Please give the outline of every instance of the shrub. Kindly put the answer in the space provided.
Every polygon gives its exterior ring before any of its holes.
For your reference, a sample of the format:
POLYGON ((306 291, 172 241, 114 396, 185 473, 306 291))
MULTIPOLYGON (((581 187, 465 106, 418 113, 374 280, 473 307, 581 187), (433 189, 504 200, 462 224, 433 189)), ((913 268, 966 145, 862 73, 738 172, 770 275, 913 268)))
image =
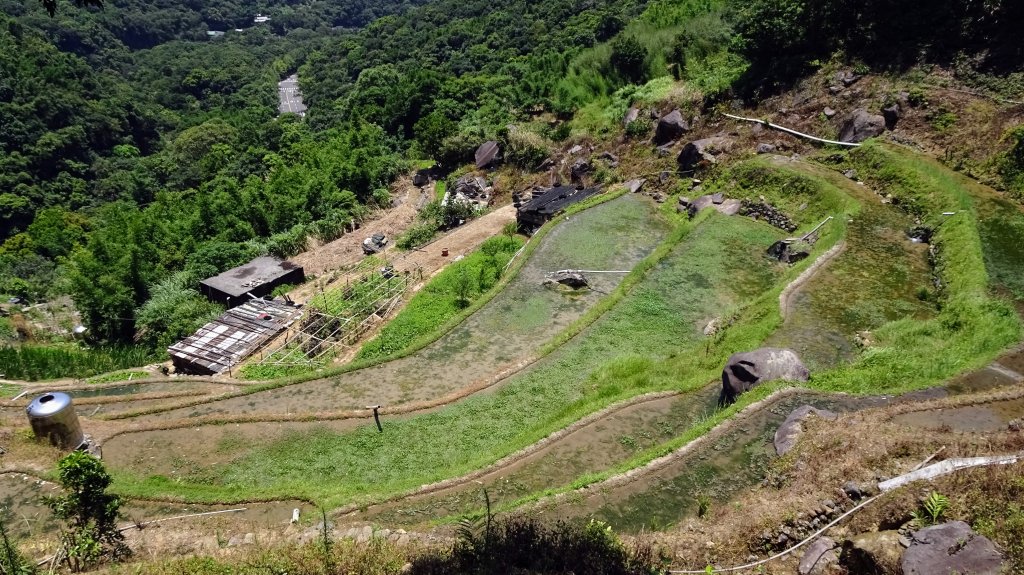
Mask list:
POLYGON ((550 147, 547 141, 540 135, 534 132, 514 126, 510 126, 505 137, 505 159, 510 163, 526 169, 534 169, 544 161, 550 154, 550 147))
POLYGON ((429 553, 415 559, 409 572, 418 575, 429 575, 445 573, 476 574, 482 575, 516 573, 549 574, 582 573, 597 575, 617 575, 648 574, 661 572, 660 560, 648 546, 640 544, 631 549, 623 545, 607 525, 601 522, 593 521, 585 525, 563 522, 548 526, 534 518, 512 517, 492 525, 490 521, 482 532, 461 531, 461 536, 447 553, 429 553))
POLYGON ((105 493, 112 480, 99 459, 84 452, 75 451, 62 458, 58 463, 58 479, 65 491, 65 495, 46 497, 45 501, 56 517, 64 522, 61 538, 66 563, 72 571, 78 572, 90 567, 106 556, 116 560, 130 555, 130 550, 125 543, 123 535, 116 525, 120 510, 121 500, 118 496, 105 493))

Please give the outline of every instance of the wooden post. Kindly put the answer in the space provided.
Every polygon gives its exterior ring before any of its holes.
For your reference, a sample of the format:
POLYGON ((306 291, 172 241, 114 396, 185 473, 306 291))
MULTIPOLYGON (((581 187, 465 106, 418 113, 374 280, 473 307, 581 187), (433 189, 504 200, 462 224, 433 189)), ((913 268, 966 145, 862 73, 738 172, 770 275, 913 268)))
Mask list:
POLYGON ((372 409, 373 411, 374 419, 379 432, 383 431, 381 423, 379 417, 379 413, 380 405, 376 405, 372 406, 367 406, 367 409, 372 409))

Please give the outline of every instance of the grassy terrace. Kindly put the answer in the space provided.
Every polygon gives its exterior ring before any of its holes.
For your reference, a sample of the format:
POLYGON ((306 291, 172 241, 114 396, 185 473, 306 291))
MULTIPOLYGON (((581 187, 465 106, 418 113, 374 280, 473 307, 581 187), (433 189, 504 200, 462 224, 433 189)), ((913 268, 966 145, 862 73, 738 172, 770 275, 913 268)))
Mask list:
MULTIPOLYGON (((609 404, 645 392, 664 389, 694 390, 715 377, 731 351, 756 347, 779 327, 778 297, 783 287, 810 264, 810 259, 787 270, 770 263, 761 253, 781 233, 758 222, 706 213, 692 223, 681 223, 670 238, 634 270, 612 294, 544 348, 547 358, 491 393, 474 396, 432 413, 388 421, 383 435, 370 425, 348 432, 315 431, 296 433, 258 448, 244 457, 179 477, 134 477, 125 469, 116 472, 118 490, 128 495, 171 496, 210 501, 301 496, 335 506, 348 502, 371 500, 477 469, 609 404), (713 339, 702 338, 699 329, 714 316, 728 317, 731 326, 713 339)), ((865 393, 890 393, 933 385, 957 373, 983 364, 1020 338, 1021 325, 1011 306, 990 294, 985 262, 1012 256, 985 256, 973 215, 976 200, 956 176, 908 153, 879 146, 867 146, 850 157, 873 186, 883 186, 937 227, 937 272, 943 283, 937 312, 928 319, 898 319, 875 330, 877 344, 848 365, 813 375, 810 387, 865 393), (942 217, 942 211, 958 211, 956 217, 942 217)), ((856 217, 867 198, 855 200, 849 185, 805 164, 773 165, 760 161, 746 165, 767 178, 742 192, 762 195, 784 207, 807 205, 806 209, 793 211, 805 231, 828 213, 856 217)), ((695 438, 778 386, 767 386, 743 397, 738 405, 714 414, 675 438, 554 490, 574 488, 643 464, 695 438)), ((847 234, 846 217, 837 217, 813 250, 819 255, 847 234)), ((722 185, 739 176, 726 173, 722 185)))

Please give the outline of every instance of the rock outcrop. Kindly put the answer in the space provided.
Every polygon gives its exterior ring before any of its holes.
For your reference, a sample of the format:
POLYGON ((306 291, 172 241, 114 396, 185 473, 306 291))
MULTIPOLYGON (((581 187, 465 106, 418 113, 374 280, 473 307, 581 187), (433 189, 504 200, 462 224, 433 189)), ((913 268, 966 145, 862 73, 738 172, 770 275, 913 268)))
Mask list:
POLYGON ((809 371, 794 351, 787 349, 765 347, 748 352, 734 353, 727 361, 722 374, 722 390, 719 401, 720 405, 732 404, 739 395, 762 383, 776 380, 805 381, 809 380, 809 371))
POLYGON ((837 546, 835 542, 830 538, 826 537, 822 537, 809 544, 798 566, 798 573, 801 575, 825 575, 832 572, 838 565, 838 556, 835 550, 837 546))
POLYGON ((885 118, 880 115, 871 114, 863 109, 855 109, 844 123, 839 136, 839 141, 849 143, 858 143, 881 134, 885 131, 886 125, 885 118))
POLYGON ((500 148, 498 143, 494 141, 488 141, 478 147, 475 153, 475 164, 478 169, 484 169, 493 166, 497 161, 500 152, 500 148))

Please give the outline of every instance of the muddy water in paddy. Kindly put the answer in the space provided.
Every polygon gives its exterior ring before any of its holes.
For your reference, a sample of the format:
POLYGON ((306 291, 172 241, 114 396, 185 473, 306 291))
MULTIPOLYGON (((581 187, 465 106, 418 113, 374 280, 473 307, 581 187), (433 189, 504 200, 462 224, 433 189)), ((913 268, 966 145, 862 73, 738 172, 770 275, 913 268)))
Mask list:
POLYGON ((698 496, 708 498, 712 505, 721 504, 741 491, 747 489, 761 481, 775 453, 772 441, 776 429, 795 408, 807 404, 839 412, 863 408, 882 403, 880 399, 839 396, 833 397, 807 392, 780 399, 737 422, 715 440, 660 468, 624 485, 607 488, 595 487, 591 493, 572 494, 552 507, 546 507, 540 512, 544 517, 569 519, 594 518, 607 522, 617 531, 636 533, 642 530, 660 530, 696 513, 698 496))
POLYGON ((849 225, 845 251, 815 274, 811 281, 791 296, 789 313, 784 325, 768 339, 767 345, 793 348, 812 370, 828 368, 853 359, 857 353, 852 339, 857 332, 874 329, 887 322, 909 316, 925 319, 934 313, 934 308, 919 298, 919 291, 930 288, 930 274, 926 245, 911 242, 904 232, 914 224, 910 218, 894 209, 879 205, 876 198, 862 198, 864 206, 849 225))
POLYGON ((56 485, 19 473, 0 474, 0 518, 10 534, 20 538, 36 535, 54 530, 58 523, 53 519, 51 511, 42 503, 41 498, 46 495, 55 495, 59 491, 56 485))
POLYGON ((593 289, 572 295, 541 286, 545 273, 561 269, 630 270, 666 236, 670 226, 659 217, 651 203, 636 196, 626 196, 577 214, 548 234, 521 271, 500 294, 452 331, 426 348, 405 358, 339 376, 147 416, 143 420, 190 417, 195 415, 319 412, 362 408, 370 404, 392 405, 438 398, 497 374, 530 356, 537 348, 584 313, 621 281, 625 274, 590 274, 593 289))

